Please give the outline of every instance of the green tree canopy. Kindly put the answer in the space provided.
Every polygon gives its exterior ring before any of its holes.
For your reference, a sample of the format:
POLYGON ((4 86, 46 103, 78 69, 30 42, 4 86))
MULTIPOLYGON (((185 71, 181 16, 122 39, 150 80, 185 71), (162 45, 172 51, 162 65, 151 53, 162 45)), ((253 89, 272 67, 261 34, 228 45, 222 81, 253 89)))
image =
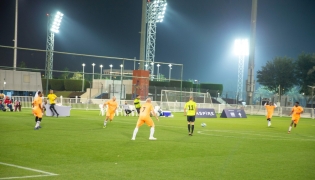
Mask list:
POLYGON ((263 68, 257 72, 257 82, 264 86, 264 87, 270 91, 277 93, 279 89, 279 84, 281 89, 281 90, 285 92, 293 87, 293 86, 298 85, 298 81, 296 77, 295 69, 296 69, 295 63, 293 59, 285 57, 277 57, 272 60, 273 61, 268 61, 265 66, 261 67, 263 68))
POLYGON ((305 94, 309 95, 311 94, 311 90, 308 86, 308 85, 312 86, 315 85, 315 55, 303 53, 298 57, 297 63, 296 61, 296 66, 297 72, 296 70, 296 75, 298 79, 299 85, 301 86, 301 90, 300 91, 305 93, 305 94))

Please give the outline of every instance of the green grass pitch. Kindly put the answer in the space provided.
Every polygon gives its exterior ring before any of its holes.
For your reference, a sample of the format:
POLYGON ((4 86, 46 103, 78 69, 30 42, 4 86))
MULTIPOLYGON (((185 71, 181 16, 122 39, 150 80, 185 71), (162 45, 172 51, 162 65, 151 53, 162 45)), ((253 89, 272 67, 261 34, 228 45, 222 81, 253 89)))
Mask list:
POLYGON ((136 117, 117 117, 103 129, 103 117, 98 115, 99 111, 71 110, 71 117, 43 117, 40 130, 34 130, 34 117, 29 109, 24 109, 23 112, 0 112, 0 179, 15 177, 33 179, 63 179, 67 180, 72 179, 162 179, 188 180, 195 179, 260 179, 264 180, 271 179, 295 179, 300 180, 315 179, 315 120, 302 118, 297 127, 292 129, 291 135, 287 133, 291 118, 273 117, 272 126, 268 128, 265 116, 250 116, 246 119, 231 119, 227 118, 207 119, 197 119, 194 135, 190 137, 187 132, 187 123, 182 113, 175 113, 173 118, 160 118, 160 122, 155 121, 156 126, 155 135, 158 141, 149 141, 149 128, 145 124, 140 128, 135 141, 130 141, 137 119, 136 117), (207 127, 200 127, 202 122, 206 123, 207 127))

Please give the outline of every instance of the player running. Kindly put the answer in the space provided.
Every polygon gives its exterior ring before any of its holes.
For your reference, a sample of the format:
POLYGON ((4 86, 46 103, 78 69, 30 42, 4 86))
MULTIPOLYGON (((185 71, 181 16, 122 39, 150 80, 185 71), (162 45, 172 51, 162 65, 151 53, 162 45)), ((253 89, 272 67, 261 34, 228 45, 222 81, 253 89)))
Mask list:
POLYGON ((300 105, 299 107, 299 102, 296 102, 294 107, 293 107, 291 112, 290 115, 292 115, 292 119, 291 123, 289 127, 288 134, 291 132, 292 126, 294 124, 295 129, 298 123, 300 118, 300 114, 303 113, 304 110, 303 109, 300 105))
POLYGON ((103 109, 107 104, 106 119, 104 120, 104 124, 103 128, 106 128, 107 121, 110 120, 110 122, 113 120, 116 110, 118 106, 116 101, 116 97, 114 95, 111 100, 108 101, 103 104, 103 109))
POLYGON ((185 104, 184 111, 184 116, 188 115, 187 116, 188 128, 188 135, 191 136, 193 135, 194 127, 195 118, 197 110, 197 107, 196 102, 193 101, 193 97, 190 97, 188 102, 185 104))
POLYGON ((150 112, 159 122, 159 120, 154 111, 154 109, 151 103, 151 98, 147 98, 145 104, 141 106, 139 117, 135 128, 133 134, 132 139, 130 140, 135 140, 137 132, 141 125, 142 126, 145 122, 150 128, 150 133, 149 140, 157 140, 157 138, 154 138, 155 125, 153 121, 150 116, 150 112))
POLYGON ((267 117, 268 127, 272 126, 271 125, 271 119, 273 115, 274 111, 275 108, 277 107, 276 104, 275 104, 271 102, 266 102, 268 103, 265 103, 264 107, 266 108, 267 112, 267 117))
POLYGON ((38 93, 38 98, 37 96, 33 102, 33 106, 34 106, 33 112, 35 116, 35 120, 36 124, 34 130, 39 130, 37 129, 41 128, 40 125, 42 118, 43 113, 42 104, 42 94, 39 90, 38 93))

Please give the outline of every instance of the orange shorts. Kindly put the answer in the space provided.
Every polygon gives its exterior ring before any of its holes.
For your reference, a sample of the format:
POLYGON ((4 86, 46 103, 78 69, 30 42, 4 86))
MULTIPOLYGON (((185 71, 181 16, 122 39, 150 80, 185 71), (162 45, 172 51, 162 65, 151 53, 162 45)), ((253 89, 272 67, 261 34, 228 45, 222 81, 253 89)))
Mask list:
POLYGON ((267 118, 272 118, 273 113, 272 115, 272 113, 268 113, 267 116, 267 118))
POLYGON ((110 120, 113 120, 115 113, 115 112, 112 113, 107 111, 106 113, 106 117, 109 117, 110 120))
POLYGON ((41 118, 42 118, 42 114, 43 114, 41 109, 34 109, 33 112, 36 117, 41 118))
POLYGON ((300 120, 300 116, 293 116, 292 119, 293 122, 294 120, 294 124, 298 124, 299 120, 300 120))
POLYGON ((154 124, 153 120, 149 117, 148 118, 146 117, 139 117, 138 121, 137 122, 137 127, 139 127, 143 125, 145 122, 148 126, 153 127, 154 125, 154 124))

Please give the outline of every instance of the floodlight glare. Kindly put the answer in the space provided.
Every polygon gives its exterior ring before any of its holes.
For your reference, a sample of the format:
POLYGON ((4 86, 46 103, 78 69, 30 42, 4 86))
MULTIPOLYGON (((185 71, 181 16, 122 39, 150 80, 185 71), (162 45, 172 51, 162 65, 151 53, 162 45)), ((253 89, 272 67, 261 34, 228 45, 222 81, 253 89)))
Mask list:
POLYGON ((246 39, 236 39, 235 42, 234 53, 238 56, 248 56, 249 54, 249 49, 248 40, 246 39))
POLYGON ((61 23, 62 17, 63 19, 63 14, 58 11, 55 15, 54 18, 52 25, 50 30, 55 33, 58 33, 59 32, 59 28, 61 23))

